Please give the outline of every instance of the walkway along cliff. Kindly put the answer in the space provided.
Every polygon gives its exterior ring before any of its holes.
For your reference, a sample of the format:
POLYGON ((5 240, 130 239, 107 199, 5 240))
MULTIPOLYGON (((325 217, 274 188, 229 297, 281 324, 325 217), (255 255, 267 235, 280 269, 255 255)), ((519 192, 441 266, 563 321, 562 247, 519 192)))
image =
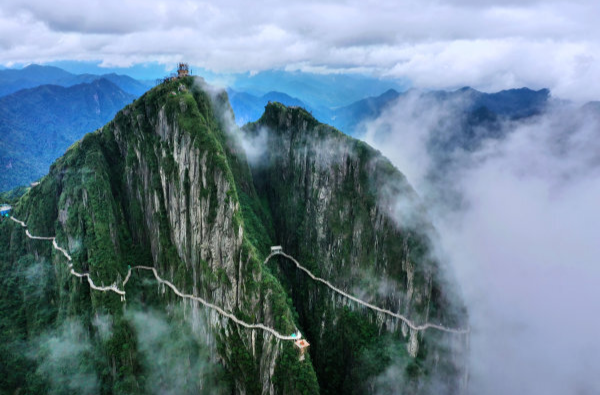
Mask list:
MULTIPOLYGON (((220 314, 232 320, 237 324, 250 329, 258 329, 265 330, 281 340, 298 340, 300 336, 295 334, 288 336, 282 335, 273 329, 261 324, 250 324, 240 320, 230 313, 228 313, 219 307, 196 296, 184 294, 177 289, 171 282, 165 280, 159 276, 155 268, 146 266, 139 266, 129 267, 126 277, 122 284, 122 289, 119 289, 116 283, 108 287, 99 287, 95 285, 88 273, 77 273, 72 269, 72 264, 68 263, 72 275, 80 278, 87 277, 89 283, 91 288, 97 291, 104 292, 114 292, 122 296, 122 301, 125 301, 125 286, 130 279, 132 270, 147 270, 152 271, 156 279, 159 283, 164 284, 171 288, 175 294, 182 298, 192 299, 198 301, 208 308, 216 310, 220 314)), ((422 331, 430 328, 446 332, 461 334, 469 334, 469 329, 450 328, 439 325, 428 323, 420 325, 414 323, 404 316, 381 308, 373 305, 351 295, 335 287, 328 281, 315 276, 292 257, 284 253, 280 246, 266 258, 264 265, 274 256, 279 254, 294 262, 297 267, 308 274, 313 280, 321 282, 336 292, 355 302, 374 310, 391 316, 400 319, 412 329, 418 331, 422 331)), ((48 237, 32 236, 27 229, 26 234, 30 239, 39 240, 52 241, 53 248, 61 253, 67 258, 69 262, 72 260, 69 254, 56 243, 55 237, 48 237)), ((20 224, 21 226, 26 227, 24 223, 11 216, 10 219, 20 224)))

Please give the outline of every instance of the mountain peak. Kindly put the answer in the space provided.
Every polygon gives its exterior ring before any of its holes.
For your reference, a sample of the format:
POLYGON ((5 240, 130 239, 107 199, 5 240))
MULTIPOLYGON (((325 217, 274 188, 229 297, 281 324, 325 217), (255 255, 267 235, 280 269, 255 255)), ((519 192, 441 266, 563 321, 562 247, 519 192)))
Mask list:
POLYGON ((59 70, 66 73, 69 73, 64 70, 54 66, 50 66, 35 64, 30 64, 26 66, 21 70, 37 71, 35 70, 59 70))
POLYGON ((401 93, 392 88, 390 88, 379 96, 377 97, 381 100, 382 99, 387 99, 391 98, 393 99, 397 98, 400 94, 401 93))
POLYGON ((272 101, 267 104, 263 115, 259 121, 263 121, 272 126, 278 126, 297 124, 303 122, 307 123, 307 125, 313 126, 319 123, 310 112, 300 106, 288 106, 276 101, 272 101))

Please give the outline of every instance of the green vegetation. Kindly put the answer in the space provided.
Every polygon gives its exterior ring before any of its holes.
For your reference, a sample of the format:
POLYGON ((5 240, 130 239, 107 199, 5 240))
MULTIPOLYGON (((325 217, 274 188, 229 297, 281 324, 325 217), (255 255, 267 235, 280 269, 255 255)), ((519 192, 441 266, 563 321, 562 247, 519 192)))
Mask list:
MULTIPOLYGON (((428 240, 412 229, 396 227, 378 202, 388 181, 401 192, 411 192, 402 175, 373 149, 315 121, 306 111, 272 103, 258 123, 249 126, 250 133, 266 126, 274 132, 268 145, 269 157, 264 167, 251 168, 225 114, 230 110, 226 94, 206 93, 189 77, 161 84, 119 112, 111 122, 71 146, 64 156, 57 160, 37 187, 2 195, 14 206, 15 216, 25 221, 34 235, 56 235, 59 244, 69 249, 75 270, 88 273, 97 285, 122 284, 129 267, 140 265, 152 266, 184 293, 193 293, 227 309, 243 320, 267 325, 286 335, 299 328, 311 344, 305 360, 300 362, 293 343, 248 330, 180 298, 163 286, 158 286, 151 273, 134 271, 127 285, 126 303, 117 294, 92 291, 86 282, 72 276, 62 255, 53 251, 49 242, 26 239, 22 229, 11 221, 0 221, 0 371, 9 372, 0 379, 0 390, 10 393, 71 393, 130 394, 171 391, 175 393, 234 393, 261 394, 270 379, 278 394, 365 393, 378 386, 377 378, 397 363, 409 383, 422 382, 431 372, 429 355, 449 355, 430 337, 422 338, 416 358, 409 357, 403 333, 371 312, 354 309, 296 270, 288 261, 273 259, 268 267, 262 265, 270 246, 278 243, 313 271, 350 290, 360 286, 377 295, 377 276, 385 273, 402 288, 407 283, 407 260, 416 268, 409 274, 422 298, 402 306, 411 316, 445 318, 448 302, 432 274, 437 264, 427 258, 428 240), (47 362, 59 358, 55 367, 47 362)), ((377 300, 397 308, 401 300, 377 300)), ((443 358, 440 366, 452 373, 443 358)))
MULTIPOLYGON (((277 243, 317 275, 328 279, 343 289, 375 296, 389 283, 396 289, 405 289, 410 276, 414 289, 422 296, 406 305, 402 293, 388 296, 386 292, 372 300, 376 304, 404 312, 418 322, 428 320, 460 324, 466 315, 454 307, 454 300, 442 297, 436 277, 437 263, 429 257, 429 242, 425 232, 430 226, 417 203, 418 199, 402 174, 377 151, 362 142, 355 140, 328 126, 319 123, 302 108, 287 108, 279 103, 270 103, 260 121, 244 127, 249 136, 265 129, 270 130, 265 161, 251 169, 260 201, 266 201, 273 220, 277 243), (394 209, 399 197, 414 205, 410 222, 396 216, 394 209)), ((398 323, 385 320, 368 310, 348 308, 356 306, 338 297, 332 299, 332 293, 300 272, 286 259, 274 260, 272 269, 292 299, 300 325, 311 344, 311 356, 318 377, 321 394, 373 392, 379 377, 392 365, 400 372, 399 377, 408 387, 422 385, 431 375, 443 372, 451 383, 456 383, 458 368, 449 374, 453 365, 449 352, 436 344, 435 352, 448 358, 431 370, 425 349, 431 335, 420 337, 420 347, 416 357, 412 358, 407 354, 408 340, 395 325, 388 336, 385 328, 398 323)))
MULTIPOLYGON (((291 333, 295 328, 289 302, 277 280, 260 266, 273 236, 268 207, 257 197, 246 160, 226 131, 222 120, 217 117, 209 96, 188 78, 158 86, 124 109, 109 124, 72 145, 63 157, 56 161, 37 187, 5 194, 5 200, 15 205, 15 216, 26 221, 32 233, 38 235, 56 235, 58 243, 68 248, 76 271, 89 273, 97 285, 121 284, 129 266, 155 264, 159 271, 186 293, 196 292, 212 301, 216 291, 239 298, 239 303, 233 312, 249 322, 273 321, 274 327, 283 333, 291 333), (223 266, 220 258, 209 251, 201 256, 190 231, 198 224, 192 223, 191 212, 198 212, 200 206, 206 237, 217 231, 230 240, 242 240, 230 253, 239 268, 223 266), (199 161, 182 168, 175 156, 181 154, 180 147, 199 161), (174 242, 174 233, 177 226, 187 229, 182 245, 174 242), (173 214, 174 204, 183 211, 173 214), (189 270, 194 261, 197 270, 189 270), (188 89, 177 89, 183 83, 188 89)), ((172 311, 167 306, 181 304, 172 292, 156 292, 156 285, 151 276, 134 273, 127 287, 126 309, 117 294, 92 291, 86 283, 70 275, 63 256, 54 253, 49 242, 29 240, 13 222, 1 221, 0 231, 2 288, 0 337, 2 341, 0 363, 3 371, 9 372, 0 383, 2 391, 33 393, 65 393, 71 391, 86 393, 126 394, 145 393, 158 374, 160 386, 169 380, 157 367, 171 365, 180 360, 193 362, 209 356, 211 369, 202 368, 201 379, 179 388, 178 393, 198 393, 200 387, 226 393, 237 387, 248 393, 261 393, 262 384, 259 379, 262 350, 252 352, 248 340, 249 332, 227 322, 228 334, 218 333, 214 346, 191 338, 183 317, 166 317, 164 336, 148 340, 135 312, 154 308, 158 311, 172 311), (61 373, 55 372, 47 362, 59 349, 77 344, 56 367, 61 373), (68 378, 68 370, 91 385, 84 387, 68 378), (38 341, 45 352, 34 358, 31 351, 38 341), (31 283, 31 275, 44 280, 43 288, 31 283), (220 369, 214 350, 224 364, 226 370, 220 369), (109 329, 103 328, 98 319, 108 322, 109 329), (171 347, 167 337, 176 343, 171 347)), ((310 363, 303 363, 303 379, 284 393, 306 393, 306 379, 312 382, 310 393, 318 393, 316 377, 310 363)), ((285 362, 288 368, 299 364, 298 359, 285 362)))

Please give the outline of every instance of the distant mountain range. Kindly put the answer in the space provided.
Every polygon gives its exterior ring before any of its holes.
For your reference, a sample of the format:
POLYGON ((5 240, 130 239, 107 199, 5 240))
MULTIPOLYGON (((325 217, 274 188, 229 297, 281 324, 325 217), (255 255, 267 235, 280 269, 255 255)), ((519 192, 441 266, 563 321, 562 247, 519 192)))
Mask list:
MULTIPOLYGON (((377 118, 388 108, 396 103, 401 97, 415 91, 399 92, 393 89, 389 89, 378 96, 368 97, 338 108, 314 107, 307 104, 304 98, 293 97, 285 93, 273 91, 261 96, 253 95, 249 93, 228 89, 229 98, 236 117, 236 122, 240 125, 258 120, 269 102, 280 102, 285 105, 302 107, 313 114, 319 121, 333 126, 347 134, 356 136, 361 134, 364 123, 377 118)), ((466 87, 455 91, 440 91, 422 92, 423 97, 436 102, 462 101, 465 112, 473 113, 473 117, 478 117, 482 120, 499 116, 515 119, 529 116, 542 112, 549 100, 549 91, 545 89, 536 91, 526 88, 507 90, 489 94, 466 87)))
POLYGON ((26 185, 47 173, 49 165, 72 144, 85 134, 101 127, 113 118, 116 113, 127 104, 132 102, 136 96, 126 92, 107 79, 101 78, 90 82, 67 87, 52 85, 44 85, 20 91, 0 98, 0 170, 0 191, 5 191, 20 185, 26 185))
MULTIPOLYGON (((486 118, 500 116, 513 119, 527 117, 541 112, 547 104, 551 93, 546 88, 537 91, 526 88, 506 90, 495 93, 483 93, 468 87, 454 91, 435 91, 419 93, 423 98, 436 102, 461 101, 463 110, 476 116, 486 118)), ((409 94, 414 91, 400 92, 391 89, 378 96, 366 98, 341 108, 332 111, 330 120, 321 120, 350 135, 356 135, 362 132, 361 128, 365 122, 376 119, 385 110, 396 103, 403 96, 409 94)))
POLYGON ((73 74, 61 69, 57 67, 49 66, 31 65, 21 69, 8 69, 0 70, 0 96, 5 96, 23 89, 27 89, 49 84, 68 87, 84 83, 90 83, 100 78, 103 78, 113 83, 125 92, 138 97, 148 90, 152 85, 147 82, 139 81, 125 75, 118 75, 113 73, 101 75, 87 74, 73 74))
MULTIPOLYGON (((417 92, 413 90, 405 91, 400 83, 355 75, 323 75, 297 72, 269 71, 253 75, 239 76, 231 82, 228 93, 238 126, 259 120, 269 102, 279 102, 287 106, 306 108, 318 121, 334 126, 346 134, 359 137, 365 134, 365 126, 396 105, 402 106, 406 98, 419 96, 420 111, 428 111, 430 106, 442 103, 461 103, 455 109, 462 113, 452 121, 456 124, 452 135, 440 134, 440 140, 433 142, 442 151, 456 148, 471 149, 486 137, 499 137, 502 132, 498 126, 499 120, 528 117, 544 111, 550 100, 549 91, 544 89, 536 91, 525 88, 509 90, 488 94, 467 87, 450 92, 444 91, 417 92)), ((0 130, 2 138, 0 142, 0 168, 5 170, 0 178, 0 191, 19 185, 26 184, 45 173, 50 163, 70 145, 86 133, 100 127, 125 105, 145 92, 153 84, 148 81, 139 81, 125 75, 111 74, 100 75, 71 73, 57 67, 33 65, 20 69, 0 69, 0 130)), ((589 103, 588 107, 593 110, 599 104, 589 103)))
POLYGON ((296 71, 268 70, 251 75, 247 74, 234 75, 227 85, 238 92, 246 92, 259 97, 270 91, 284 92, 288 95, 299 99, 312 109, 318 109, 323 108, 334 109, 349 105, 368 96, 375 96, 389 89, 400 91, 408 89, 409 85, 400 81, 379 79, 379 78, 357 74, 321 74, 296 71))

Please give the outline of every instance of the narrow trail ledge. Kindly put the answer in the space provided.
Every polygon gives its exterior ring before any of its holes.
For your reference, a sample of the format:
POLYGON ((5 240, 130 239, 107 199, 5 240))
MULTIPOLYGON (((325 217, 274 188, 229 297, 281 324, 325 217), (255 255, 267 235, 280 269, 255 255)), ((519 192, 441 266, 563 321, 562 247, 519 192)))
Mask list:
MULTIPOLYGON (((102 292, 114 292, 121 296, 121 300, 124 301, 126 293, 124 288, 129 280, 133 269, 152 271, 155 277, 158 282, 167 286, 177 295, 182 298, 198 301, 207 307, 216 311, 223 316, 229 318, 239 325, 249 329, 259 329, 270 333, 279 339, 284 340, 297 340, 301 337, 297 335, 288 336, 280 333, 274 329, 261 324, 253 324, 242 321, 232 314, 213 304, 197 296, 183 293, 169 281, 161 278, 155 268, 147 266, 136 266, 129 268, 122 285, 123 289, 119 289, 116 282, 109 286, 97 286, 93 281, 88 273, 78 273, 72 267, 72 258, 67 252, 56 243, 55 237, 43 237, 31 235, 28 229, 25 232, 29 239, 47 241, 52 241, 53 248, 63 254, 69 262, 68 266, 72 275, 81 278, 86 277, 89 284, 92 289, 102 292)), ((353 301, 373 310, 401 320, 409 327, 416 331, 424 331, 428 329, 434 329, 445 332, 457 334, 468 334, 471 329, 451 328, 435 324, 427 323, 420 325, 416 324, 405 316, 371 304, 346 293, 333 285, 328 281, 316 276, 291 256, 280 251, 272 253, 264 260, 265 265, 273 256, 280 255, 294 262, 297 268, 305 272, 313 280, 324 284, 335 292, 353 301)), ((24 228, 28 227, 25 223, 11 216, 10 219, 19 224, 24 228)))
POLYGON ((296 267, 310 276, 313 280, 324 284, 335 292, 349 299, 375 311, 400 319, 412 329, 418 331, 423 331, 431 328, 446 332, 460 334, 466 334, 470 332, 470 329, 451 328, 436 324, 426 323, 422 325, 418 325, 403 315, 378 307, 355 297, 341 290, 333 285, 328 281, 313 275, 308 269, 304 267, 293 257, 282 252, 276 252, 269 255, 265 261, 265 265, 270 259, 270 258, 276 255, 281 255, 295 263, 296 267))

